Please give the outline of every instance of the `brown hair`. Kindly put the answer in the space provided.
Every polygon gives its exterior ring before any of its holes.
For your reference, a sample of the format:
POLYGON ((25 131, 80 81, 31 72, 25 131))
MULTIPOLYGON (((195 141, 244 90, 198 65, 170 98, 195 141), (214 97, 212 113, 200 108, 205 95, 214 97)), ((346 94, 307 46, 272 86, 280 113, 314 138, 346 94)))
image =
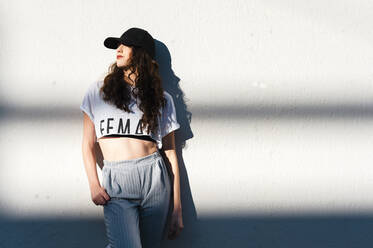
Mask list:
POLYGON ((100 90, 103 95, 103 100, 113 104, 118 108, 128 112, 132 112, 128 107, 131 100, 131 92, 134 97, 140 99, 140 103, 138 106, 143 113, 141 120, 142 128, 148 127, 148 130, 153 133, 157 133, 159 124, 156 117, 161 114, 160 110, 166 105, 166 100, 163 93, 163 89, 160 75, 159 74, 159 64, 154 60, 140 47, 129 46, 132 48, 132 55, 129 59, 128 64, 119 68, 115 62, 109 66, 108 74, 105 76, 103 85, 100 90), (132 91, 129 83, 125 83, 123 70, 127 70, 128 68, 130 72, 126 78, 126 79, 134 83, 135 87, 132 91), (134 82, 129 76, 136 72, 137 75, 134 82))

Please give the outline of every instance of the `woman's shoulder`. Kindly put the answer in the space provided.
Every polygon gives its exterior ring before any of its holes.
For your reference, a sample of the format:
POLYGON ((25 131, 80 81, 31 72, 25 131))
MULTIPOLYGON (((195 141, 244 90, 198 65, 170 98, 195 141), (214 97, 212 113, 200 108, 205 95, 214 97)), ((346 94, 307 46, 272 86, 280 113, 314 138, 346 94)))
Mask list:
POLYGON ((170 93, 165 90, 163 92, 165 97, 167 101, 173 101, 173 99, 170 93))
POLYGON ((100 89, 101 88, 103 84, 103 80, 95 80, 91 85, 92 88, 96 89, 100 89))
POLYGON ((163 93, 164 91, 164 96, 166 100, 166 104, 164 108, 168 110, 166 111, 173 111, 173 110, 175 107, 174 99, 173 99, 172 95, 168 92, 164 90, 163 93))
POLYGON ((102 86, 103 82, 103 80, 96 80, 92 82, 91 82, 88 87, 87 92, 88 90, 91 94, 95 94, 99 92, 99 90, 102 86))

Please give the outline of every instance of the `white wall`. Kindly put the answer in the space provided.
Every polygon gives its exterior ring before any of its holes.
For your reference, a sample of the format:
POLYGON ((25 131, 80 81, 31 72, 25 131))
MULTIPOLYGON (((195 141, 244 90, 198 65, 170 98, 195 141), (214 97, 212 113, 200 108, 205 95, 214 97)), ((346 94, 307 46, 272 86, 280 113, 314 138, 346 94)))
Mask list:
POLYGON ((157 57, 161 63, 166 87, 174 97, 182 129, 177 135, 179 150, 185 230, 177 240, 165 243, 168 247, 366 247, 373 241, 369 231, 373 226, 372 170, 373 124, 373 2, 365 0, 294 1, 290 0, 219 1, 25 1, 0 1, 1 30, 0 127, 1 134, 0 213, 0 247, 103 247, 106 243, 102 209, 92 203, 81 154, 82 115, 79 109, 82 97, 88 85, 105 74, 110 63, 114 61, 115 52, 102 46, 107 36, 119 36, 131 26, 145 28, 157 41, 157 57))

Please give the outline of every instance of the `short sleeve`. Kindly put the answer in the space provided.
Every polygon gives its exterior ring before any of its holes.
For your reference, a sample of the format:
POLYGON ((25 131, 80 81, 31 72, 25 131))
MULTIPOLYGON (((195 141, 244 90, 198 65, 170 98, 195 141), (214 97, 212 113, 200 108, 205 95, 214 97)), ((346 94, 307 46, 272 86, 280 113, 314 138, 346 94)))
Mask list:
POLYGON ((89 117, 92 121, 93 123, 94 121, 93 109, 92 105, 93 101, 92 96, 92 91, 90 87, 86 92, 83 98, 83 100, 80 106, 81 111, 85 112, 89 117))
POLYGON ((167 102, 164 108, 163 109, 161 119, 161 134, 162 138, 171 132, 181 127, 177 120, 176 111, 172 96, 169 93, 165 92, 165 95, 167 102))

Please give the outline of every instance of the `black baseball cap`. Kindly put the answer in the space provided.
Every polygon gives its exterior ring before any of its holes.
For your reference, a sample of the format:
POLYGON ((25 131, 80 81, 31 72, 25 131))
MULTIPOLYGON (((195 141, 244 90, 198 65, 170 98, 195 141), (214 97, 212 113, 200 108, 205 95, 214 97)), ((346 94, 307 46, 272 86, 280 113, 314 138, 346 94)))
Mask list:
POLYGON ((155 56, 155 43, 153 37, 145 30, 140 28, 134 27, 132 27, 123 33, 120 38, 114 37, 109 37, 104 40, 104 46, 110 49, 117 49, 120 44, 122 44, 130 46, 135 46, 144 48, 151 57, 153 60, 155 56))

